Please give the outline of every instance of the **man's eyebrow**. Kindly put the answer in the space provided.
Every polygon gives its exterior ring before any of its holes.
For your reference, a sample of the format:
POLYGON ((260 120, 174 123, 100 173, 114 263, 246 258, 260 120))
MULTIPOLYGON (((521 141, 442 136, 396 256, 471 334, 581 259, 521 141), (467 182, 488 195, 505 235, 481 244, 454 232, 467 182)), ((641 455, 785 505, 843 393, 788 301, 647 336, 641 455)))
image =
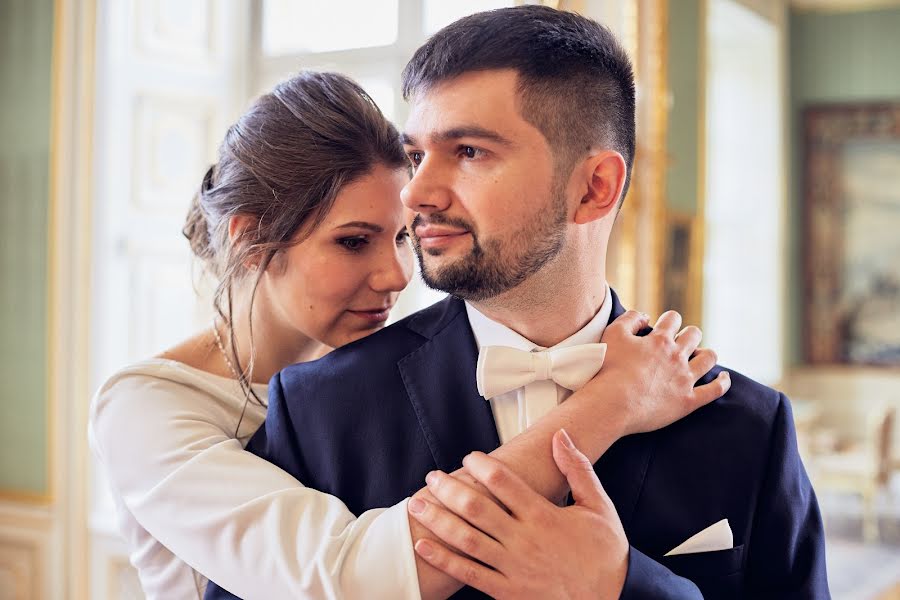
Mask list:
MULTIPOLYGON (((511 141, 500 134, 494 131, 478 126, 461 126, 434 133, 430 136, 433 143, 440 143, 465 138, 472 138, 488 140, 506 146, 514 145, 511 141)), ((400 136, 401 143, 405 145, 416 145, 415 139, 411 136, 405 133, 401 133, 400 136)))
POLYGON ((478 126, 460 126, 436 133, 431 136, 435 143, 450 141, 462 138, 477 138, 492 141, 507 146, 512 145, 511 141, 494 131, 478 126))
POLYGON ((360 228, 369 230, 375 233, 381 233, 385 230, 380 226, 372 223, 361 221, 352 221, 354 222, 349 222, 336 227, 334 229, 360 228))

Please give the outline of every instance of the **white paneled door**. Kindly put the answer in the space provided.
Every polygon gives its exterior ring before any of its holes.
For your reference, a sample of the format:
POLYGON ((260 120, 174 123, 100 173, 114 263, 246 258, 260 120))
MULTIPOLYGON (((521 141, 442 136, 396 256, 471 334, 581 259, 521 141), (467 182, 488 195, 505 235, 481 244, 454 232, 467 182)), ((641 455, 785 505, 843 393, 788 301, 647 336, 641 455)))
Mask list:
MULTIPOLYGON (((92 389, 123 365, 155 354, 207 324, 212 316, 207 296, 197 293, 189 247, 181 232, 191 199, 209 165, 215 161, 216 146, 246 104, 253 3, 240 0, 98 0, 97 67, 95 121, 95 169, 91 374, 92 389)), ((112 503, 100 470, 95 469, 90 493, 91 599, 140 598, 140 591, 115 528, 112 503)))

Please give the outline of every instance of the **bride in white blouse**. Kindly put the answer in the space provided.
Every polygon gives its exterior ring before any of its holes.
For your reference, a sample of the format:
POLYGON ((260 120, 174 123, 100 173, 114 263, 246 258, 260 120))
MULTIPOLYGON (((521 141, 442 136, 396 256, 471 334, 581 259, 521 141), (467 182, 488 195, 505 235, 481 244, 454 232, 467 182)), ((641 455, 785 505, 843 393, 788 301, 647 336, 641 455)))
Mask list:
MULTIPOLYGON (((213 325, 163 353, 120 370, 100 388, 91 406, 90 441, 111 482, 120 527, 147 598, 171 600, 202 598, 208 577, 242 598, 442 598, 455 588, 452 579, 415 558, 413 542, 428 533, 407 517, 406 502, 354 516, 338 498, 310 489, 273 465, 242 449, 266 416, 267 381, 284 366, 312 359, 382 328, 397 295, 409 281, 413 265, 399 195, 409 178, 407 160, 396 131, 361 88, 345 77, 327 73, 301 73, 262 97, 227 131, 216 164, 206 173, 183 230, 195 254, 218 280, 213 325)), ((604 368, 594 380, 535 426, 492 453, 515 471, 547 478, 544 487, 559 495, 565 484, 554 465, 548 440, 563 425, 592 447, 581 449, 594 461, 617 437, 604 422, 589 417, 598 403, 616 403, 626 412, 631 401, 662 407, 676 392, 662 385, 648 396, 645 385, 639 399, 612 393, 601 381, 636 381, 649 361, 672 382, 690 367, 668 356, 658 356, 631 331, 648 323, 634 316, 630 327, 610 325, 604 338, 611 352, 630 353, 616 370, 604 368)), ((716 356, 699 350, 691 368, 696 372, 698 360, 712 367, 716 356)), ((632 432, 661 426, 636 415, 632 432)), ((670 423, 697 406, 684 407, 665 419, 670 423)), ((710 390, 709 400, 724 393, 717 383, 710 390)))

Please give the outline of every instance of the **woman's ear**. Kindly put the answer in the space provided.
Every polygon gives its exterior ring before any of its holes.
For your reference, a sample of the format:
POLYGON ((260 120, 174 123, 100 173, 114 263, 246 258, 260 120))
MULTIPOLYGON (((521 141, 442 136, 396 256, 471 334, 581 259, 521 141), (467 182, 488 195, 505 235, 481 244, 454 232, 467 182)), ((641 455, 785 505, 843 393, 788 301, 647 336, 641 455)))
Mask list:
MULTIPOLYGON (((258 221, 253 217, 246 215, 234 215, 229 218, 228 227, 229 242, 233 246, 240 244, 249 233, 253 231, 257 226, 258 221)), ((243 266, 249 270, 256 271, 259 267, 259 263, 260 257, 256 253, 252 254, 244 261, 243 266)))
POLYGON ((256 225, 256 219, 247 215, 234 215, 229 218, 228 228, 229 240, 231 244, 235 244, 249 229, 256 225))
POLYGON ((624 158, 618 152, 607 150, 590 156, 584 163, 587 180, 587 190, 576 210, 574 219, 577 224, 584 224, 604 218, 611 214, 615 216, 624 185, 627 169, 624 158))

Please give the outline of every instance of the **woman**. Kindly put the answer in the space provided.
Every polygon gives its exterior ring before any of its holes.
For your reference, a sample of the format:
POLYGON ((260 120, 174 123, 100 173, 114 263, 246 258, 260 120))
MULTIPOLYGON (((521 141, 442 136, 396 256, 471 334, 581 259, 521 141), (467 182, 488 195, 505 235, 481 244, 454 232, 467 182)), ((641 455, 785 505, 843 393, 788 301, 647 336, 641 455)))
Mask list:
MULTIPOLYGON (((115 374, 98 392, 91 410, 91 442, 112 483, 120 524, 147 598, 201 598, 208 577, 243 598, 332 597, 443 597, 454 590, 454 581, 415 558, 410 540, 426 535, 406 515, 406 501, 354 517, 338 499, 307 488, 273 465, 242 450, 265 416, 266 382, 284 366, 314 358, 381 328, 398 294, 409 281, 413 264, 398 194, 408 180, 408 164, 396 132, 361 88, 341 75, 304 72, 261 97, 226 133, 216 166, 207 172, 184 229, 195 255, 205 261, 219 282, 215 296, 216 318, 211 327, 154 358, 132 365, 115 374)), ((576 437, 598 439, 594 459, 612 442, 593 418, 576 419, 601 403, 626 402, 627 369, 604 371, 595 380, 618 378, 620 386, 588 385, 531 429, 494 452, 514 470, 555 470, 547 448, 550 434, 575 420, 584 424, 576 437)), ((628 331, 614 325, 608 328, 609 352, 630 358, 620 363, 643 365, 655 356, 628 331)), ((671 375, 689 373, 685 365, 660 359, 660 369, 671 375)), ((546 490, 560 487, 547 479, 546 490)))

